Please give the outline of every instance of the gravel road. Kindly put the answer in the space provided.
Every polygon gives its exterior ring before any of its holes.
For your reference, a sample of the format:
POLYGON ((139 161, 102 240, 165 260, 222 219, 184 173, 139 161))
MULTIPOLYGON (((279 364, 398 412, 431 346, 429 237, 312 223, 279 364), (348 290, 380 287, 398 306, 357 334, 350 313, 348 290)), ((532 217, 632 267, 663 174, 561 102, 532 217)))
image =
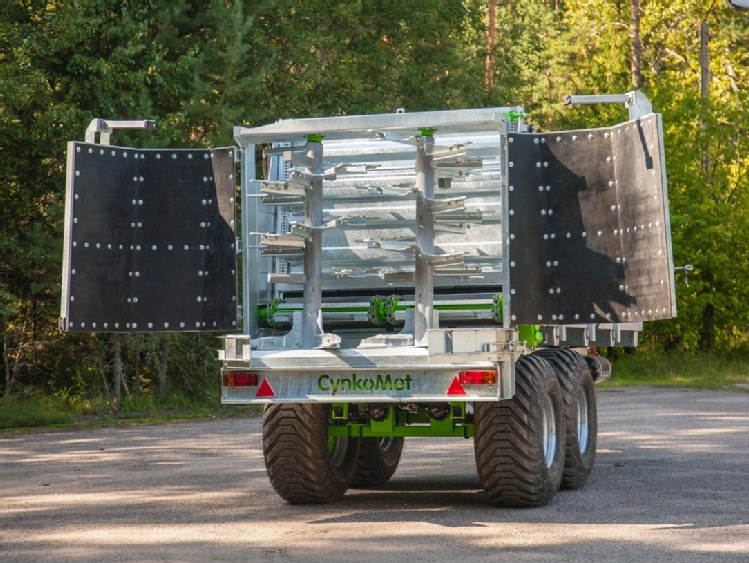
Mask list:
POLYGON ((578 491, 561 491, 549 505, 538 509, 507 510, 488 506, 476 475, 472 441, 457 439, 407 439, 401 466, 389 484, 375 490, 350 490, 338 504, 319 506, 290 506, 275 495, 266 477, 262 460, 260 419, 239 419, 175 424, 0 435, 0 561, 206 561, 411 562, 638 561, 678 562, 749 561, 749 393, 716 392, 638 388, 599 390, 599 447, 596 465, 587 484, 578 491))

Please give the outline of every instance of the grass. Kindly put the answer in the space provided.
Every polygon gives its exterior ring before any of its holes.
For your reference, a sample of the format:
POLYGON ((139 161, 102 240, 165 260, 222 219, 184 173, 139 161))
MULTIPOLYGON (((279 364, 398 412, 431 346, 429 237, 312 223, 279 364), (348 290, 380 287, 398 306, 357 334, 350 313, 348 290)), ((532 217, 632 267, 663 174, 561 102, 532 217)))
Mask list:
POLYGON ((601 385, 605 387, 621 387, 645 385, 659 387, 682 387, 696 389, 716 389, 749 390, 749 357, 744 355, 698 354, 657 353, 641 350, 633 354, 621 354, 609 360, 613 363, 612 377, 601 385))
POLYGON ((5 401, 0 408, 0 429, 12 428, 49 427, 70 423, 73 418, 72 413, 59 405, 51 398, 40 396, 34 396, 26 399, 12 399, 5 401))
POLYGON ((115 412, 110 401, 104 398, 84 398, 65 392, 58 392, 53 395, 33 394, 29 396, 11 398, 0 405, 0 431, 35 428, 59 428, 166 423, 175 421, 254 416, 260 414, 260 408, 255 406, 243 407, 222 407, 217 397, 207 397, 191 400, 183 396, 171 395, 159 402, 154 396, 145 394, 138 397, 124 398, 120 409, 115 412))
MULTIPOLYGON (((58 428, 163 423, 184 420, 255 416, 261 412, 261 406, 223 407, 215 394, 207 394, 203 397, 190 399, 176 394, 159 401, 151 394, 145 393, 139 397, 124 398, 120 410, 115 412, 110 401, 102 397, 85 397, 63 390, 51 395, 37 393, 25 394, 0 403, 0 430, 12 431, 25 428, 58 428)), ((641 348, 634 353, 615 351, 610 360, 613 365, 612 377, 600 386, 605 387, 648 386, 659 387, 680 387, 696 389, 725 389, 749 392, 749 354, 694 354, 658 353, 641 348)))

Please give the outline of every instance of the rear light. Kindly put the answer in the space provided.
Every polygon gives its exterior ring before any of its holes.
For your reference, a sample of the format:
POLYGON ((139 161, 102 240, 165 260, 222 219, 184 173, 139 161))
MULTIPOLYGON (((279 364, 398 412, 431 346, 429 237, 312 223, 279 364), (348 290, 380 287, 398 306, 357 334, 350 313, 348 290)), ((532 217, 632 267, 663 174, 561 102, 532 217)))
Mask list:
POLYGON ((464 385, 467 384, 479 385, 484 384, 493 385, 497 383, 497 370, 475 370, 473 371, 460 371, 458 379, 460 384, 464 385))
POLYGON ((258 386, 259 378, 258 374, 253 373, 235 372, 230 373, 225 373, 223 377, 223 385, 227 387, 237 387, 258 386))

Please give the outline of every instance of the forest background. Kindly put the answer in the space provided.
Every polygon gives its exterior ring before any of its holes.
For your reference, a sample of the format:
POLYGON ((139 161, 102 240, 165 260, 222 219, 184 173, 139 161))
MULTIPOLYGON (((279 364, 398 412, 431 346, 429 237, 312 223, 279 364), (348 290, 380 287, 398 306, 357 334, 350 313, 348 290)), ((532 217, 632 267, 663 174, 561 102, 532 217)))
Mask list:
POLYGON ((58 331, 67 140, 80 140, 92 117, 156 120, 156 132, 116 134, 116 144, 150 147, 231 146, 233 125, 255 126, 290 117, 448 109, 523 104, 530 123, 541 130, 610 125, 627 119, 624 107, 609 105, 563 107, 565 94, 623 93, 639 87, 663 115, 675 265, 694 265, 687 280, 677 272, 678 319, 647 324, 640 354, 698 357, 702 363, 728 357, 749 358, 749 135, 749 13, 732 10, 724 0, 304 0, 5 0, 0 9, 0 349, 4 406, 40 397, 85 413, 120 407, 115 387, 124 386, 123 405, 200 404, 216 400, 219 387, 215 337, 202 335, 128 336, 121 341, 122 363, 116 362, 111 335, 65 334, 58 331))

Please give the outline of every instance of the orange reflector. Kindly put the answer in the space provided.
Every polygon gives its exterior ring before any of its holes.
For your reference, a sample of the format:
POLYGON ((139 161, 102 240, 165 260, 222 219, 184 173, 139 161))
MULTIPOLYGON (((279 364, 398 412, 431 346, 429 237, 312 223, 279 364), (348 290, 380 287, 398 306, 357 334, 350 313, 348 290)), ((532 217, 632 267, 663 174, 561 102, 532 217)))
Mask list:
POLYGON ((268 379, 264 379, 261 384, 257 392, 256 397, 274 397, 275 394, 267 380, 268 379))
POLYGON ((492 385, 497 383, 497 370, 475 370, 473 371, 460 371, 458 377, 460 384, 488 384, 492 385))
POLYGON ((234 372, 232 373, 225 373, 223 377, 223 382, 224 386, 231 387, 258 386, 258 374, 239 372, 234 372))
POLYGON ((456 376, 453 380, 446 393, 448 395, 466 395, 466 391, 461 384, 456 376))

